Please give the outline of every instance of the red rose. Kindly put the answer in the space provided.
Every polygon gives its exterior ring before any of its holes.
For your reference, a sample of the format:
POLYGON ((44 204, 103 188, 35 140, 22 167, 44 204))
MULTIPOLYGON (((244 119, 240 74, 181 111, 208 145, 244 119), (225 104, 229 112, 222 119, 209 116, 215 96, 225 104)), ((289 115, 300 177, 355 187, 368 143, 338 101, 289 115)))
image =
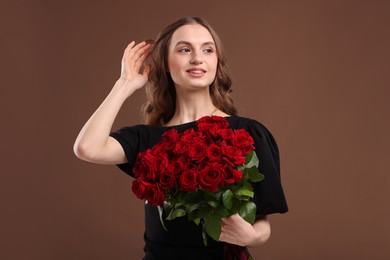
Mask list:
POLYGON ((206 116, 201 118, 197 121, 198 129, 202 130, 207 129, 213 128, 216 129, 227 129, 229 126, 229 124, 226 118, 218 116, 206 116))
POLYGON ((253 139, 247 131, 243 129, 238 129, 240 130, 234 130, 233 143, 233 145, 241 150, 244 156, 248 155, 253 149, 254 151, 254 141, 253 139))
POLYGON ((224 129, 228 128, 229 125, 226 119, 222 117, 218 116, 205 116, 207 117, 203 117, 197 121, 198 129, 201 133, 209 137, 214 140, 217 139, 217 131, 220 129, 224 129))
POLYGON ((223 146, 222 147, 222 151, 223 153, 226 157, 226 161, 233 166, 234 165, 241 165, 245 163, 245 157, 242 155, 242 151, 234 146, 231 146, 225 145, 223 146))
POLYGON ((151 150, 153 155, 158 156, 156 155, 166 154, 167 151, 166 146, 164 143, 159 143, 154 146, 153 146, 151 150))
POLYGON ((184 131, 181 137, 181 142, 189 143, 193 143, 198 141, 197 140, 199 139, 199 133, 192 128, 191 128, 184 131))
POLYGON ((170 130, 169 130, 164 133, 163 133, 161 142, 166 150, 167 151, 171 151, 178 141, 180 141, 181 136, 177 131, 176 129, 172 129, 170 130))
POLYGON ((155 181, 157 178, 157 176, 155 172, 154 167, 152 162, 146 159, 145 154, 146 153, 141 153, 137 158, 135 165, 133 169, 134 174, 136 178, 142 178, 142 179, 155 181))
POLYGON ((169 130, 162 134, 162 140, 167 141, 171 141, 176 142, 180 140, 181 136, 176 129, 173 129, 169 130))
POLYGON ((164 203, 165 197, 165 192, 162 190, 160 188, 157 184, 149 184, 148 182, 148 184, 146 187, 144 194, 145 194, 145 198, 148 202, 149 203, 156 206, 160 205, 161 207, 164 203))
POLYGON ((167 167, 167 171, 174 175, 176 178, 179 177, 180 172, 181 173, 183 166, 181 162, 182 161, 176 160, 171 162, 170 162, 167 167))
POLYGON ((217 137, 217 128, 215 128, 215 125, 211 124, 209 124, 209 126, 202 127, 202 129, 199 129, 200 133, 203 137, 206 142, 206 144, 209 144, 213 142, 217 137))
POLYGON ((165 155, 164 153, 158 156, 154 156, 151 158, 153 166, 154 169, 157 174, 157 175, 165 170, 169 162, 168 163, 168 158, 163 155, 165 155))
POLYGON ((223 170, 225 174, 225 182, 229 184, 233 184, 234 183, 242 178, 243 172, 235 169, 234 168, 229 166, 225 166, 223 169, 223 170))
POLYGON ((137 178, 133 180, 132 185, 132 190, 135 195, 140 199, 145 199, 145 191, 147 188, 147 182, 143 181, 141 178, 137 178))
POLYGON ((203 160, 206 156, 206 154, 207 146, 203 143, 196 143, 192 145, 189 150, 188 155, 191 159, 191 160, 199 162, 203 160))
POLYGON ((202 131, 204 132, 199 132, 199 138, 195 142, 202 143, 208 146, 209 145, 213 144, 217 140, 216 136, 217 134, 216 130, 211 131, 213 132, 202 131))
POLYGON ((167 190, 173 188, 176 184, 176 179, 174 175, 172 173, 164 171, 160 174, 160 178, 159 180, 160 186, 163 190, 167 190))
POLYGON ((209 162, 208 160, 204 160, 198 163, 195 163, 191 165, 192 167, 193 168, 197 170, 199 172, 203 170, 204 168, 209 167, 207 166, 211 163, 218 163, 216 162, 209 162))
POLYGON ((180 157, 175 160, 180 163, 181 167, 181 169, 182 171, 192 168, 191 165, 192 163, 190 159, 187 155, 184 155, 180 157))
POLYGON ((224 175, 221 169, 221 165, 214 163, 216 164, 210 164, 200 171, 199 178, 199 182, 202 187, 204 190, 208 190, 214 192, 216 192, 219 186, 222 186, 224 183, 224 175))
POLYGON ((197 180, 197 176, 198 174, 196 170, 191 169, 191 170, 184 171, 182 175, 180 177, 180 190, 186 191, 187 192, 191 192, 196 191, 199 185, 198 181, 197 180))
POLYGON ((218 137, 223 140, 226 144, 231 145, 232 145, 233 141, 233 130, 229 128, 230 129, 218 129, 217 132, 218 137))
POLYGON ((218 162, 222 160, 222 152, 221 147, 217 146, 219 145, 212 144, 211 145, 207 147, 207 157, 208 157, 210 162, 218 162))
POLYGON ((175 145, 173 150, 174 154, 183 154, 187 152, 189 148, 189 144, 183 141, 180 141, 175 144, 177 145, 175 145))

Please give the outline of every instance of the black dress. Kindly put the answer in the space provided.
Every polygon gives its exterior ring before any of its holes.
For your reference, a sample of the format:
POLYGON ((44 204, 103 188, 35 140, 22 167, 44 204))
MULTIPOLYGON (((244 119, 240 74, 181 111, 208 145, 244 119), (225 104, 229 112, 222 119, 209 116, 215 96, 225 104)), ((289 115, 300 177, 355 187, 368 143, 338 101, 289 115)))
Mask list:
MULTIPOLYGON (((158 210, 155 206, 146 203, 145 208, 145 231, 144 235, 145 245, 144 249, 145 255, 144 260, 164 260, 185 259, 189 260, 194 259, 210 260, 223 259, 223 243, 215 241, 209 237, 207 248, 203 244, 201 224, 198 226, 184 217, 178 218, 171 221, 164 221, 168 231, 164 230, 160 222, 158 210)), ((238 116, 225 117, 232 129, 246 129, 255 141, 255 151, 260 161, 259 170, 266 177, 263 181, 253 184, 255 194, 253 200, 257 207, 257 215, 266 215, 274 213, 286 213, 288 209, 281 183, 280 176, 280 167, 278 147, 271 133, 260 123, 252 119, 245 118, 238 116)), ((132 170, 138 153, 146 150, 152 147, 159 142, 163 133, 168 130, 175 128, 178 132, 182 132, 190 128, 196 128, 196 121, 175 126, 167 127, 160 126, 140 125, 122 128, 117 131, 109 134, 120 143, 124 150, 129 163, 119 164, 118 167, 130 176, 134 177, 132 170)))

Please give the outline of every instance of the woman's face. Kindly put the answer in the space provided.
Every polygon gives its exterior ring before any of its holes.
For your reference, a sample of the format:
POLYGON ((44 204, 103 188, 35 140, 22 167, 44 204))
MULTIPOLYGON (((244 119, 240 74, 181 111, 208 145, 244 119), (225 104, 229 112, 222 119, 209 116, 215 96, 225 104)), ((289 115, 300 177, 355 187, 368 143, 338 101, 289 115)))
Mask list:
POLYGON ((205 87, 208 87, 215 79, 218 61, 215 44, 212 36, 206 28, 198 24, 190 24, 179 27, 173 34, 170 43, 168 53, 168 68, 176 87, 180 87, 190 89, 205 87))

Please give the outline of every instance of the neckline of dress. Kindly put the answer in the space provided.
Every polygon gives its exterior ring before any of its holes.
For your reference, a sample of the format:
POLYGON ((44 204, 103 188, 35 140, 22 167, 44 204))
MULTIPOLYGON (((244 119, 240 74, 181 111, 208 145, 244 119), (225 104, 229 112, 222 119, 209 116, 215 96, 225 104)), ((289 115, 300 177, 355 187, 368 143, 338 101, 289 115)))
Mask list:
MULTIPOLYGON (((175 128, 184 126, 193 124, 197 122, 200 118, 197 120, 196 120, 180 124, 169 126, 161 126, 159 127, 167 129, 171 128, 175 128)), ((218 117, 222 117, 228 120, 230 119, 228 118, 231 118, 235 116, 236 115, 230 115, 226 116, 220 116, 218 117)), ((202 116, 201 118, 203 118, 202 116)))

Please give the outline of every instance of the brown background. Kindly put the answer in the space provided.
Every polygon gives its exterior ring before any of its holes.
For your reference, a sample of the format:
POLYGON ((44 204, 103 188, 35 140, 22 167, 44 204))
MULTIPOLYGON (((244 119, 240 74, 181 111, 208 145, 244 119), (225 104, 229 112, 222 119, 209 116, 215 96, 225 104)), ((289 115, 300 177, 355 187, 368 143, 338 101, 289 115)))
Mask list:
MULTIPOLYGON (((142 202, 136 199, 130 189, 131 179, 113 166, 94 165, 79 160, 73 155, 72 147, 79 130, 108 93, 119 75, 121 55, 129 41, 154 37, 164 26, 181 17, 189 15, 201 16, 210 22, 219 33, 225 45, 234 79, 234 97, 241 114, 261 121, 272 131, 280 147, 282 163, 282 178, 290 209, 288 214, 270 216, 273 233, 267 245, 251 250, 256 259, 390 259, 389 158, 390 133, 389 114, 389 48, 390 44, 389 29, 390 1, 230 1, 127 1, 10 1, 1 3, 1 87, 2 139, 0 259, 140 259, 142 254, 143 217, 142 202)), ((138 91, 123 107, 113 128, 140 123, 139 109, 144 100, 144 91, 138 91)))

